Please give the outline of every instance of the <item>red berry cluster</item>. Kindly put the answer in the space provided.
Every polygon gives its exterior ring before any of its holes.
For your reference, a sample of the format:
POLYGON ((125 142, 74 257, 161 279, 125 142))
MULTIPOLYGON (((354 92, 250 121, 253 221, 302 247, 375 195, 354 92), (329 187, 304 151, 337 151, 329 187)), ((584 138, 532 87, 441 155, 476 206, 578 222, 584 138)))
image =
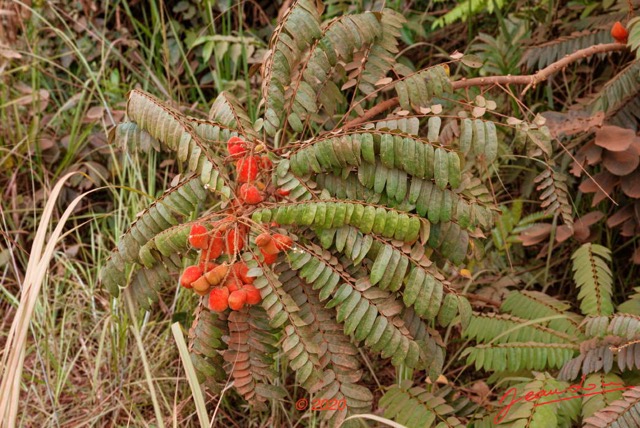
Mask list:
POLYGON ((239 228, 227 228, 226 236, 222 230, 225 226, 224 221, 212 223, 218 226, 216 230, 210 231, 203 225, 197 224, 192 227, 189 240, 192 247, 202 250, 200 256, 200 263, 186 268, 183 273, 180 282, 183 287, 192 289, 198 294, 203 296, 209 293, 209 306, 212 311, 224 311, 229 307, 234 310, 240 310, 245 304, 254 305, 261 301, 260 291, 253 285, 254 278, 247 276, 248 268, 244 262, 237 262, 230 264, 225 262, 218 264, 214 261, 224 253, 234 256, 244 247, 244 233, 235 231, 243 230, 239 228))
POLYGON ((256 205, 260 203, 264 200, 264 195, 262 192, 265 186, 261 183, 256 182, 258 176, 261 171, 270 169, 272 164, 268 156, 255 156, 250 153, 247 143, 238 137, 231 137, 227 143, 227 149, 229 154, 232 159, 236 159, 236 178, 239 185, 237 191, 237 195, 240 202, 249 205, 256 205))
MULTIPOLYGON (((268 156, 253 156, 246 142, 238 137, 232 137, 227 144, 227 149, 231 158, 235 160, 237 188, 237 198, 232 200, 226 216, 222 219, 192 226, 188 240, 193 248, 200 250, 199 264, 185 268, 179 283, 202 296, 208 295, 209 306, 211 310, 220 312, 227 309, 240 310, 245 304, 254 305, 261 301, 260 291, 253 285, 254 278, 247 276, 248 268, 244 262, 234 262, 246 246, 248 227, 237 220, 246 213, 247 206, 260 204, 265 198, 265 185, 257 180, 261 172, 270 170, 272 166, 268 156), (227 261, 221 263, 220 257, 227 261)), ((278 253, 290 249, 294 242, 291 238, 282 234, 265 232, 257 236, 255 243, 263 257, 255 257, 260 264, 271 264, 276 261, 278 253)), ((276 192, 277 196, 286 196, 286 191, 276 192)))

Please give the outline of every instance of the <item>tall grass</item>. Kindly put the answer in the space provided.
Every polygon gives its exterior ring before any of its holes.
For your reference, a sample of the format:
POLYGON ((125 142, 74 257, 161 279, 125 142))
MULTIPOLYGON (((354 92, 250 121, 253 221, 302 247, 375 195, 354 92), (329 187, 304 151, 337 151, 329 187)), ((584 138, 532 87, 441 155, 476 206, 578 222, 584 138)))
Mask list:
MULTIPOLYGON (((151 315, 128 307, 124 298, 112 299, 97 283, 98 274, 114 243, 149 201, 167 187, 178 169, 155 154, 127 153, 106 143, 107 130, 121 117, 127 91, 137 85, 166 98, 197 104, 205 112, 210 100, 199 87, 194 71, 187 66, 180 75, 166 65, 170 39, 179 41, 170 49, 178 49, 185 64, 189 51, 164 2, 151 0, 144 20, 123 1, 104 3, 103 20, 94 20, 81 9, 49 3, 37 8, 16 2, 28 12, 14 28, 17 41, 11 49, 21 57, 0 63, 0 247, 0 344, 4 345, 1 362, 0 426, 200 426, 205 401, 212 410, 218 403, 217 397, 197 395, 187 360, 180 356, 175 342, 178 332, 169 328, 174 320, 186 321, 196 301, 178 290, 151 315), (133 34, 121 30, 127 26, 133 34)), ((248 426, 248 419, 234 410, 232 401, 220 403, 216 423, 228 426, 248 426)), ((209 13, 204 31, 215 32, 209 13)))

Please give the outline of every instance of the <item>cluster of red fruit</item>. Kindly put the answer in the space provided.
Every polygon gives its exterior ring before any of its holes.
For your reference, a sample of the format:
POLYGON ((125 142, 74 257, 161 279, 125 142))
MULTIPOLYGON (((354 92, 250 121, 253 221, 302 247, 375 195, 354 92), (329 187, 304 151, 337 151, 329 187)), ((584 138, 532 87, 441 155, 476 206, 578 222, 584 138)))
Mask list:
POLYGON ((270 159, 266 156, 258 156, 252 155, 246 142, 238 137, 231 137, 227 143, 227 149, 229 154, 232 159, 236 159, 236 165, 237 181, 240 185, 237 191, 239 202, 250 205, 254 205, 258 204, 264 200, 264 196, 261 191, 262 189, 258 188, 256 184, 263 186, 255 182, 261 169, 269 169, 272 165, 270 159))
MULTIPOLYGON (((235 255, 244 247, 245 239, 245 233, 237 233, 240 229, 231 229, 227 228, 226 239, 223 238, 224 221, 213 223, 219 227, 213 233, 209 232, 205 226, 197 224, 192 227, 189 237, 189 242, 192 247, 202 250, 200 256, 200 264, 188 266, 183 272, 180 282, 181 286, 192 289, 198 294, 203 296, 209 293, 209 309, 220 312, 230 308, 237 311, 243 308, 245 304, 252 305, 259 303, 261 299, 260 292, 253 284, 255 278, 248 276, 248 267, 244 262, 226 263, 218 264, 213 261, 223 254, 223 245, 226 240, 226 254, 235 255)), ((278 253, 290 249, 293 243, 292 239, 286 235, 265 233, 256 236, 256 243, 263 256, 262 264, 271 264, 276 261, 278 253)))
MULTIPOLYGON (((272 166, 268 156, 253 156, 246 142, 238 137, 231 137, 226 146, 231 158, 236 160, 236 179, 239 184, 237 191, 237 199, 233 201, 226 217, 221 220, 214 221, 209 224, 210 229, 201 223, 192 226, 188 240, 192 247, 201 250, 198 264, 186 267, 179 282, 183 287, 192 289, 201 296, 209 295, 209 308, 220 313, 226 309, 241 310, 245 304, 254 305, 261 301, 260 291, 253 285, 255 277, 248 277, 248 267, 243 261, 215 263, 222 256, 227 254, 229 260, 237 260, 240 252, 244 249, 248 230, 246 225, 239 222, 236 216, 247 205, 255 205, 264 201, 264 184, 256 181, 261 170, 269 170, 272 166)), ((263 257, 257 259, 260 264, 270 264, 275 263, 278 253, 290 249, 293 243, 291 238, 283 234, 265 232, 257 236, 255 242, 263 257)))

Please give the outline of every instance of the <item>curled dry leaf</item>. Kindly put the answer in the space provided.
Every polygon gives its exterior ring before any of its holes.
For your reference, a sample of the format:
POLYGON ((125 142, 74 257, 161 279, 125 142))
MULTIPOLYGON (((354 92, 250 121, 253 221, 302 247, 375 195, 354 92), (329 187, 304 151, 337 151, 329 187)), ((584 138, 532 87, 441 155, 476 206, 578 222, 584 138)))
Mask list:
POLYGON ((633 205, 628 205, 620 209, 616 212, 607 219, 606 224, 609 228, 613 228, 620 225, 631 218, 633 215, 633 205))
POLYGON ((603 149, 591 142, 582 147, 578 150, 575 156, 575 161, 574 161, 570 171, 575 177, 580 177, 584 171, 584 167, 587 165, 591 166, 600 163, 602 159, 602 155, 603 149))
POLYGON ((522 242, 523 246, 531 246, 539 243, 545 240, 549 236, 552 226, 551 224, 541 223, 539 224, 535 224, 528 228, 519 235, 518 239, 522 242))
POLYGON ((617 176, 624 176, 633 172, 640 164, 640 158, 634 146, 629 146, 626 150, 617 152, 607 151, 603 154, 603 164, 606 169, 617 176))
POLYGON ((621 188, 624 193, 628 196, 632 198, 640 198, 640 170, 636 169, 635 171, 621 178, 621 188))
POLYGON ((595 193, 592 203, 592 207, 596 205, 612 193, 615 186, 619 178, 604 170, 603 172, 593 175, 592 178, 588 178, 579 185, 579 190, 584 193, 595 193))
POLYGON ((604 217, 604 213, 597 211, 593 211, 583 216, 576 220, 574 224, 574 237, 578 240, 582 242, 587 241, 591 233, 590 226, 591 226, 599 221, 604 217))
POLYGON ((630 129, 607 125, 596 131, 595 136, 595 144, 610 151, 619 152, 626 151, 635 139, 637 138, 634 131, 630 129))

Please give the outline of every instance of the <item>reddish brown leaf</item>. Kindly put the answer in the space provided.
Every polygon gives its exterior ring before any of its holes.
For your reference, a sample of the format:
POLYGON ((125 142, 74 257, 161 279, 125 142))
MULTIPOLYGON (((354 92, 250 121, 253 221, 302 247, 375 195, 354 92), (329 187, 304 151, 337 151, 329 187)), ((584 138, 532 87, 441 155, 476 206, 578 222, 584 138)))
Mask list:
POLYGON ((569 238, 573 235, 574 235, 574 229, 567 225, 560 225, 556 230, 556 241, 560 243, 563 242, 569 238))
POLYGON ((640 170, 635 170, 634 172, 621 178, 621 188, 624 193, 628 196, 634 198, 640 198, 640 170))
POLYGON ((604 213, 598 211, 594 211, 587 214, 576 220, 574 227, 575 231, 574 236, 578 241, 583 242, 587 241, 591 233, 590 226, 602 219, 604 217, 604 213))
POLYGON ((593 211, 589 213, 588 213, 577 220, 576 223, 580 223, 582 225, 586 227, 589 227, 594 224, 601 220, 604 216, 604 213, 603 213, 599 211, 593 211))
POLYGON ((578 150, 575 156, 575 160, 573 163, 570 171, 574 176, 579 177, 581 176, 584 170, 584 166, 589 165, 593 165, 597 164, 601 161, 602 157, 602 153, 603 149, 597 146, 592 142, 586 144, 578 150))
POLYGON ((613 228, 618 226, 632 217, 633 213, 633 205, 627 205, 612 215, 607 219, 606 224, 609 228, 613 228))
POLYGON ((595 132, 595 144, 610 151, 619 152, 626 151, 636 137, 634 131, 630 129, 613 126, 604 126, 595 132))
POLYGON ((632 262, 635 264, 640 264, 640 247, 634 251, 632 258, 632 262))
POLYGON ((621 235, 625 237, 632 237, 636 235, 637 224, 635 220, 636 219, 629 219, 623 224, 622 228, 621 235))
POLYGON ((547 239, 550 233, 552 225, 544 223, 535 224, 530 227, 521 233, 518 237, 524 246, 531 246, 539 243, 547 239))
POLYGON ((593 175, 592 178, 588 178, 579 185, 579 190, 584 193, 596 193, 592 203, 593 207, 606 198, 608 194, 611 194, 617 181, 617 177, 603 170, 603 172, 593 175))
POLYGON ((640 158, 635 147, 636 146, 630 146, 626 150, 618 152, 606 151, 603 155, 603 164, 607 170, 618 176, 622 176, 632 173, 640 164, 640 158))

